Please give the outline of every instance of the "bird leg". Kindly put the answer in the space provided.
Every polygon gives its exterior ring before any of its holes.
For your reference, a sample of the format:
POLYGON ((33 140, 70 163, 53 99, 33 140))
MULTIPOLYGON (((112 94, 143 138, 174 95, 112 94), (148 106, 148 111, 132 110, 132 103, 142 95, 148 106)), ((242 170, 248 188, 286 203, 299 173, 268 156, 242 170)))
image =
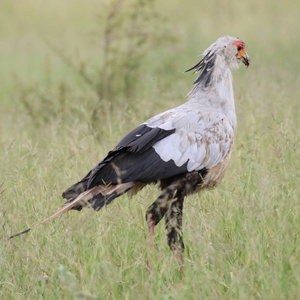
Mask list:
MULTIPOLYGON (((149 235, 149 243, 150 251, 152 251, 154 246, 154 229, 155 227, 160 221, 164 216, 168 210, 172 199, 176 190, 174 184, 173 186, 169 186, 165 192, 159 196, 157 200, 149 207, 146 213, 146 219, 148 227, 149 235)), ((148 273, 149 277, 151 275, 152 265, 149 259, 148 260, 148 273)))
POLYGON ((184 261, 183 254, 184 248, 182 228, 182 219, 183 205, 184 197, 181 193, 177 192, 175 200, 171 204, 165 216, 167 235, 168 244, 178 262, 183 275, 184 277, 184 261))
MULTIPOLYGON (((166 218, 166 224, 168 243, 178 261, 183 274, 184 274, 184 267, 183 269, 184 260, 182 254, 184 249, 184 245, 182 235, 182 214, 184 197, 188 194, 195 190, 195 188, 204 180, 198 172, 193 172, 191 173, 186 173, 184 177, 177 178, 173 183, 169 184, 164 193, 160 195, 156 201, 149 207, 146 214, 146 218, 149 232, 149 242, 150 250, 153 251, 154 241, 154 228, 165 215, 166 218)), ((152 264, 148 258, 148 275, 151 276, 152 264)))
MULTIPOLYGON (((153 218, 151 213, 150 212, 147 216, 147 220, 149 236, 149 247, 151 252, 152 252, 154 245, 154 234, 155 222, 153 218)), ((150 277, 152 269, 152 265, 149 258, 148 259, 148 263, 147 261, 148 267, 148 276, 150 277)))
POLYGON ((187 173, 184 178, 182 178, 176 182, 176 192, 173 200, 170 204, 169 208, 166 213, 165 216, 167 235, 168 244, 178 262, 183 275, 185 275, 184 270, 184 260, 183 256, 184 246, 182 228, 182 221, 183 207, 184 197, 188 194, 193 192, 196 188, 203 180, 201 174, 197 172, 193 172, 191 173, 187 173))

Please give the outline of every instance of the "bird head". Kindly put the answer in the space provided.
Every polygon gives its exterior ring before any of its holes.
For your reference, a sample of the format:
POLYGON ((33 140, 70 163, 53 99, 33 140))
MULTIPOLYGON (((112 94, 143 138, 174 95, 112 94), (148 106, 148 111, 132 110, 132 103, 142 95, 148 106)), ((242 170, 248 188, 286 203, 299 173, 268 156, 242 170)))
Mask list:
POLYGON ((229 36, 224 36, 220 38, 207 49, 203 52, 204 56, 208 54, 209 53, 214 53, 217 55, 224 56, 225 60, 229 67, 238 67, 241 62, 245 64, 248 67, 250 64, 250 59, 246 52, 246 46, 244 42, 237 38, 236 38, 229 36))
POLYGON ((246 46, 244 42, 237 38, 228 36, 221 37, 203 52, 203 57, 200 62, 191 68, 186 71, 186 72, 194 70, 195 73, 200 73, 197 78, 194 84, 198 84, 206 88, 213 82, 217 75, 224 72, 224 67, 238 68, 241 62, 245 64, 248 67, 250 64, 250 59, 246 52, 246 46))

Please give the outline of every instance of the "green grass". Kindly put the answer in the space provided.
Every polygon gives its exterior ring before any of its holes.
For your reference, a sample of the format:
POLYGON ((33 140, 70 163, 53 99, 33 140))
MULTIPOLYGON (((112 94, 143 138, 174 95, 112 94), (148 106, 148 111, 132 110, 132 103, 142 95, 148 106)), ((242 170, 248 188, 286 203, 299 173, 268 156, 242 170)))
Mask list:
POLYGON ((115 19, 107 19, 113 1, 13 1, 0 1, 0 105, 0 226, 0 299, 274 299, 298 299, 300 291, 300 245, 299 236, 300 214, 300 134, 300 96, 299 19, 300 3, 296 1, 170 1, 158 1, 153 9, 147 1, 138 14, 141 18, 134 19, 136 1, 125 1, 115 19), (163 222, 157 226, 154 253, 148 253, 145 211, 160 193, 157 187, 148 187, 132 199, 123 196, 99 213, 90 211, 72 212, 19 238, 8 240, 8 236, 23 230, 48 216, 63 204, 60 193, 83 176, 131 129, 153 115, 183 102, 195 76, 181 73, 197 62, 199 54, 220 36, 226 34, 238 36, 247 43, 252 65, 233 72, 238 126, 234 153, 226 176, 219 188, 186 198, 184 214, 184 227, 186 278, 182 279, 177 263, 167 245, 163 222), (104 71, 104 30, 110 21, 113 40, 108 62, 110 66, 104 71), (149 255, 154 265, 152 277, 148 280, 146 260, 149 255), (95 87, 84 80, 84 74, 91 78, 95 87), (44 270, 51 277, 42 280, 44 270))

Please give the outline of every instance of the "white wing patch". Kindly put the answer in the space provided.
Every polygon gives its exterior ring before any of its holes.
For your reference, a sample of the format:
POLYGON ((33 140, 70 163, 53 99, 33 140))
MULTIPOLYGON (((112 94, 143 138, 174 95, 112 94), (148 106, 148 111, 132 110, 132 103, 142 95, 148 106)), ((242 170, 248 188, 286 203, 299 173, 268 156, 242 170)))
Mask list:
POLYGON ((176 128, 176 132, 158 142, 152 146, 164 162, 172 159, 179 168, 181 166, 187 162, 187 170, 190 172, 196 170, 200 170, 204 168, 212 168, 222 161, 230 151, 233 143, 234 133, 232 126, 226 116, 220 112, 211 111, 199 112, 199 110, 195 110, 187 109, 184 105, 175 109, 158 115, 144 123, 151 127, 157 127, 168 130, 176 128))

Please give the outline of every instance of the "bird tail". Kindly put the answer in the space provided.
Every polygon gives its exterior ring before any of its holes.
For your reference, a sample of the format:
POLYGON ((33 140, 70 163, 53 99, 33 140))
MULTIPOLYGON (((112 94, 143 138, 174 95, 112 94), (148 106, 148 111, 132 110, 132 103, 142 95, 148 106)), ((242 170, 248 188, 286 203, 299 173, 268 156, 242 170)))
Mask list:
POLYGON ((80 210, 85 206, 89 206, 96 210, 100 210, 104 205, 108 205, 110 203, 116 198, 127 192, 135 186, 135 182, 125 183, 116 185, 106 186, 100 185, 88 190, 83 192, 78 196, 73 198, 68 201, 57 211, 51 216, 29 228, 17 234, 10 236, 10 239, 26 233, 35 228, 62 215, 63 214, 73 209, 80 210))

